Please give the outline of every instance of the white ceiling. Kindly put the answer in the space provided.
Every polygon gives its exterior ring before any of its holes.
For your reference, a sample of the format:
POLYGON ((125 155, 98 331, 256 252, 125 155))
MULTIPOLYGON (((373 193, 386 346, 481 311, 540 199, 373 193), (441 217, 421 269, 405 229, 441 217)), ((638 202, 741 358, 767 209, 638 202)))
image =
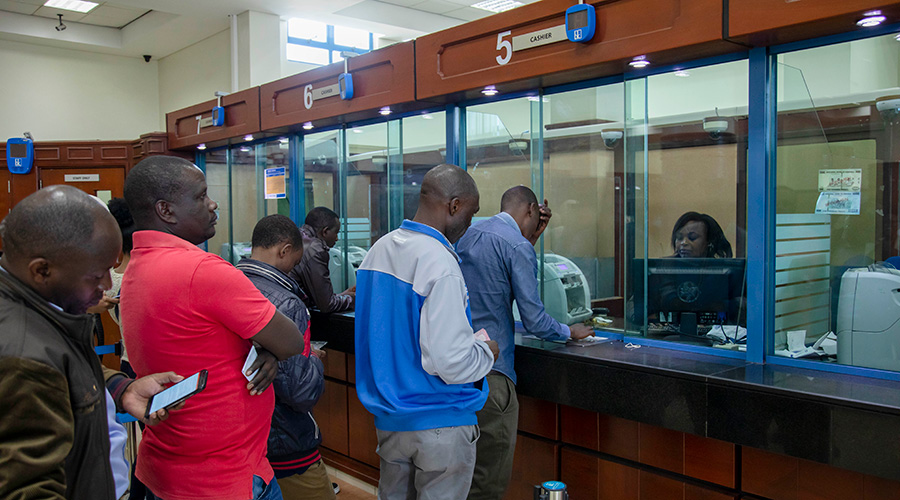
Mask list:
MULTIPOLYGON (((128 0, 98 1, 101 5, 86 14, 43 7, 44 0, 0 0, 0 38, 81 50, 129 56, 148 54, 161 58, 229 28, 229 16, 249 10, 277 15, 284 19, 297 17, 371 31, 393 40, 405 40, 487 16, 490 12, 469 7, 480 0, 171 0, 128 0), (65 31, 56 31, 57 13, 63 13, 63 22, 68 26, 65 31)), ((519 0, 526 4, 537 0, 519 0)))

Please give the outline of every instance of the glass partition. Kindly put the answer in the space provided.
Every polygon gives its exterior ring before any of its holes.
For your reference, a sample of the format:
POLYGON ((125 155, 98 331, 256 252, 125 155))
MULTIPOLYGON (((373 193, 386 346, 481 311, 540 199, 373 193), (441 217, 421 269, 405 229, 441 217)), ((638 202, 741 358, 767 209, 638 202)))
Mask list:
MULTIPOLYGON (((554 214, 544 236, 544 251, 552 258, 566 263, 566 267, 579 270, 584 278, 583 298, 579 296, 580 308, 576 305, 564 313, 569 321, 590 317, 591 304, 608 309, 607 317, 615 318, 615 324, 605 325, 610 328, 621 329, 624 303, 623 261, 625 245, 623 226, 624 218, 624 83, 543 96, 542 101, 544 132, 544 163, 543 194, 554 214)), ((545 282, 545 297, 551 292, 545 282)), ((563 312, 553 312, 560 317, 563 312)))
POLYGON ((223 250, 228 251, 231 243, 231 228, 230 219, 231 215, 230 192, 230 176, 228 160, 229 152, 227 148, 205 152, 205 172, 208 189, 208 196, 218 204, 218 218, 215 236, 207 241, 207 251, 221 255, 223 250))
POLYGON ((737 351, 746 340, 745 257, 748 78, 748 61, 739 61, 670 72, 627 82, 625 92, 626 146, 625 150, 626 230, 625 266, 628 326, 651 338, 706 345, 725 345, 737 351))
POLYGON ((402 199, 397 199, 398 205, 402 207, 402 213, 396 214, 400 220, 392 220, 392 229, 397 228, 403 219, 412 219, 415 215, 418 205, 418 197, 422 180, 426 172, 435 166, 446 162, 446 113, 442 111, 419 114, 402 119, 402 182, 398 183, 397 189, 402 199))
POLYGON ((900 47, 893 34, 786 53, 777 56, 777 115, 775 255, 775 327, 769 342, 770 355, 900 371, 900 271, 900 239, 898 235, 898 163, 893 142, 900 144, 900 124, 897 119, 900 108, 900 47))

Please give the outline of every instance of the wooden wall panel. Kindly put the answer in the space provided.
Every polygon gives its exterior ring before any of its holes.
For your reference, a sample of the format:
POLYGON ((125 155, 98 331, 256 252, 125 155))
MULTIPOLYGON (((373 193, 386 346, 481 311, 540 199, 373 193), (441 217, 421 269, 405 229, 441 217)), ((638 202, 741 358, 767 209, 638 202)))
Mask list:
POLYGON ((559 464, 559 445, 526 436, 518 435, 514 458, 513 468, 509 485, 504 496, 504 500, 519 500, 532 498, 533 486, 546 481, 557 479, 559 464))
POLYGON ((350 457, 374 467, 379 467, 380 459, 376 452, 378 443, 374 421, 374 416, 365 409, 359 400, 355 388, 348 388, 348 415, 349 437, 348 448, 350 457))
POLYGON ((322 433, 322 446, 344 455, 349 455, 348 424, 348 387, 339 383, 326 379, 324 392, 313 410, 314 417, 319 426, 322 433))
POLYGON ((248 134, 260 133, 259 100, 259 86, 231 94, 222 98, 222 105, 225 110, 225 116, 224 125, 220 127, 204 127, 198 132, 198 118, 211 118, 212 108, 217 104, 215 99, 175 111, 166 114, 168 145, 169 149, 180 149, 192 147, 202 143, 211 143, 215 141, 224 141, 230 138, 238 138, 248 134))
POLYGON ((343 100, 338 96, 314 100, 308 110, 303 100, 308 85, 314 90, 337 83, 338 76, 345 70, 342 62, 308 71, 260 86, 261 126, 263 130, 292 126, 298 127, 303 123, 368 111, 371 117, 377 117, 377 110, 384 106, 391 106, 415 100, 415 67, 413 41, 398 44, 352 58, 348 61, 349 71, 353 75, 354 95, 351 100, 343 100))
POLYGON ((334 378, 343 381, 347 381, 347 354, 340 351, 325 349, 326 353, 325 359, 323 361, 325 376, 334 378))
POLYGON ((554 440, 558 439, 558 428, 559 430, 557 404, 525 396, 517 396, 519 403, 519 409, 518 430, 530 433, 550 439, 554 440))
POLYGON ((778 44, 840 33, 860 29, 855 24, 867 10, 881 10, 888 18, 888 23, 900 21, 900 4, 881 0, 727 0, 728 12, 727 32, 729 39, 742 43, 758 46, 778 44))
POLYGON ((501 91, 564 83, 630 71, 627 64, 635 56, 645 55, 656 65, 742 50, 741 46, 722 40, 723 3, 719 0, 625 0, 596 3, 597 30, 591 42, 581 44, 565 41, 514 52, 506 65, 500 65, 496 58, 505 54, 505 50, 498 50, 498 35, 509 30, 512 37, 563 24, 565 9, 573 4, 567 0, 544 0, 419 38, 416 43, 417 99, 424 99, 481 88, 487 85, 518 82, 508 88, 498 84, 501 91))

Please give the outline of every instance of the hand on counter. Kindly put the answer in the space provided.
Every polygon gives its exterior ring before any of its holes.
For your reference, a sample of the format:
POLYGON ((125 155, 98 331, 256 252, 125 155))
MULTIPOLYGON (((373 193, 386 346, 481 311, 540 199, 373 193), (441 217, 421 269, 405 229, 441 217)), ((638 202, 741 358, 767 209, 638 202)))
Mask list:
POLYGON ((594 335, 594 331, 591 327, 586 326, 582 323, 576 323, 576 324, 569 326, 572 340, 579 340, 594 335))

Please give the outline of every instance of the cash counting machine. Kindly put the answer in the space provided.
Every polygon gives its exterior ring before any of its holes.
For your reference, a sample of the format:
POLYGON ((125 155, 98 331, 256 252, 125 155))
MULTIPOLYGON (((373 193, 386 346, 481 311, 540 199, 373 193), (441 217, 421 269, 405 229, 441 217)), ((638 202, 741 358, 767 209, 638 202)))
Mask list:
MULTIPOLYGON (((544 291, 543 302, 547 313, 559 322, 569 325, 586 320, 592 316, 592 312, 590 304, 590 291, 583 273, 572 261, 562 256, 545 252, 543 268, 544 291)), ((521 321, 517 305, 514 301, 513 306, 513 313, 515 321, 521 321)))
POLYGON ((900 271, 878 265, 873 265, 863 268, 853 268, 845 271, 842 277, 837 312, 837 361, 842 364, 892 370, 900 370, 900 271))
MULTIPOLYGON (((334 293, 339 293, 346 289, 342 287, 344 271, 342 253, 340 249, 341 245, 337 244, 329 250, 329 268, 330 276, 334 293)), ((356 285, 356 271, 361 264, 368 251, 358 246, 348 245, 347 256, 349 267, 352 271, 348 276, 348 288, 356 285)))

